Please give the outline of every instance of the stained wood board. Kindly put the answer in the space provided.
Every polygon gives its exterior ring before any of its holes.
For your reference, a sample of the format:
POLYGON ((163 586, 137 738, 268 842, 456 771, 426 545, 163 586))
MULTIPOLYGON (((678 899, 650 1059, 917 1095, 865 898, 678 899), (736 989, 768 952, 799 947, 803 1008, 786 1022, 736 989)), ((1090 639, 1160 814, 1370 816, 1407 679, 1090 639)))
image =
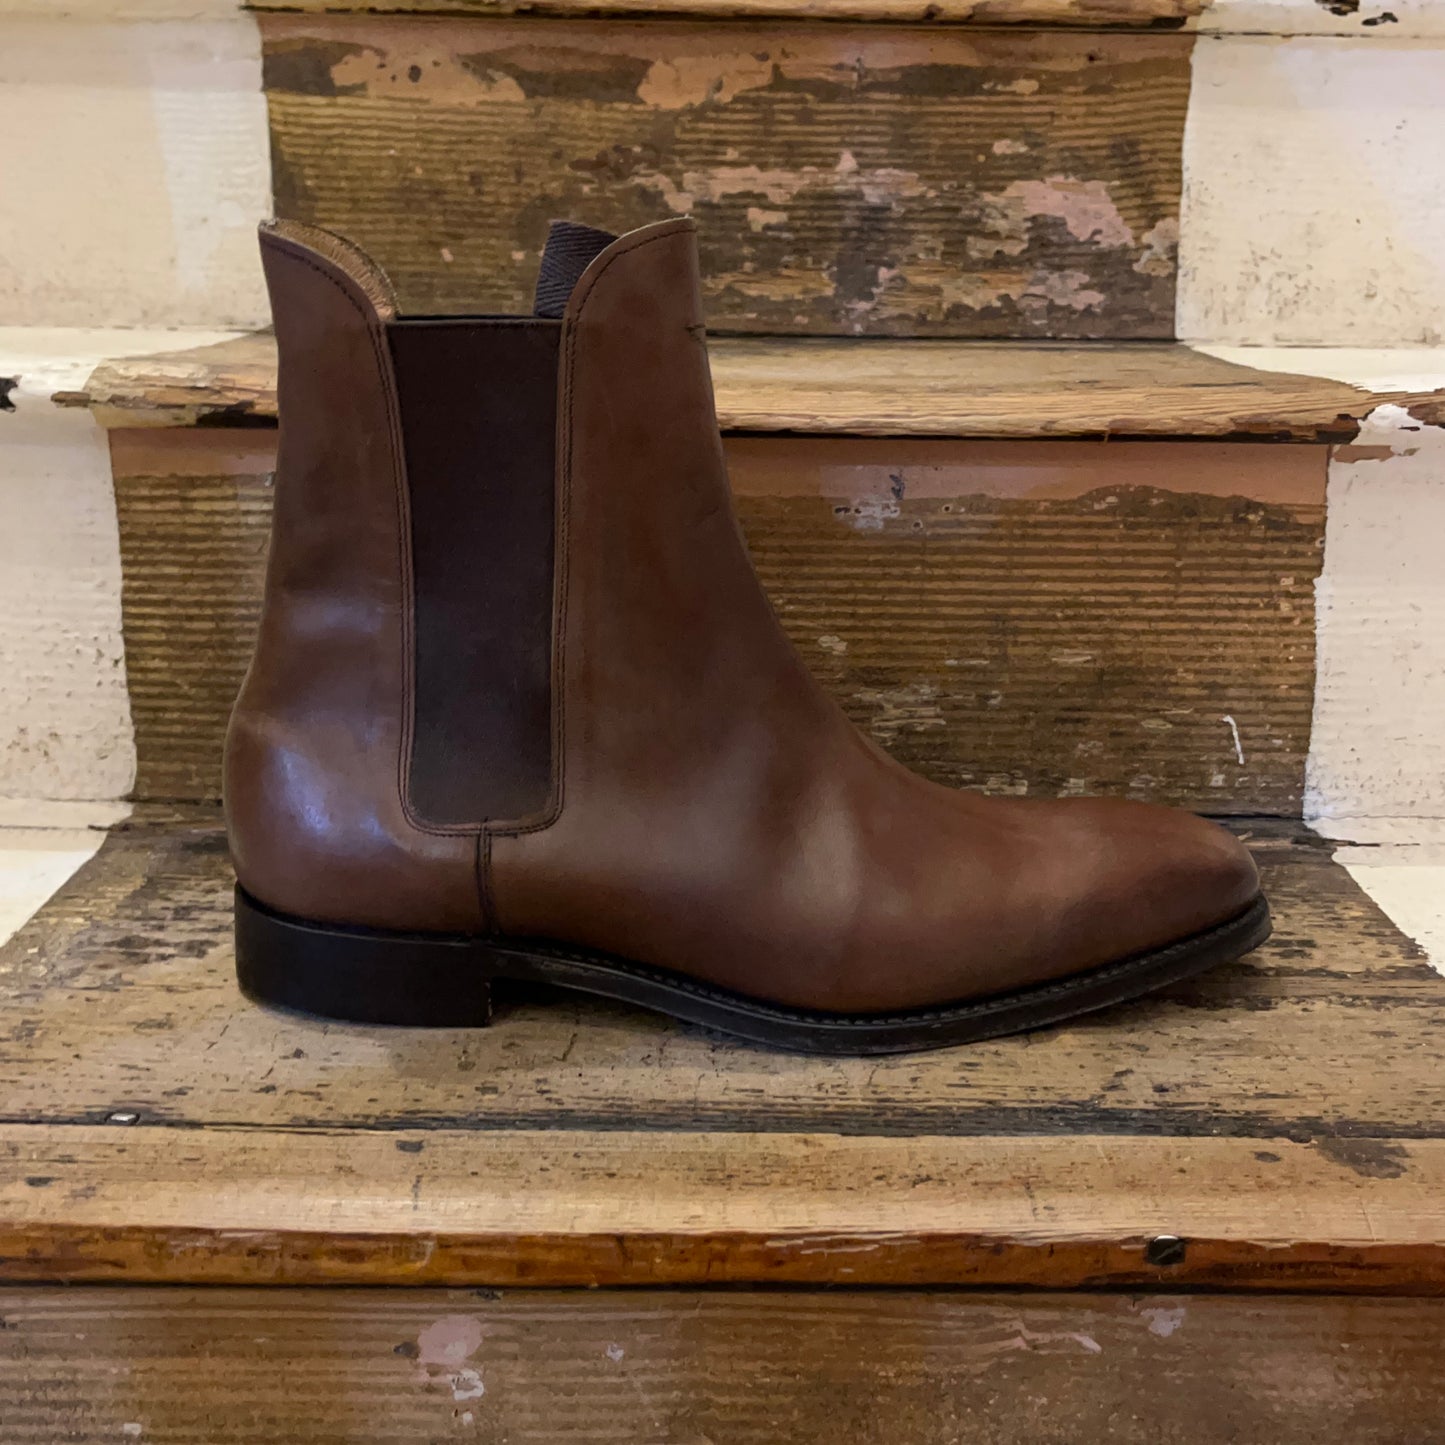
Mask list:
MULTIPOLYGON (((841 435, 1016 439, 1137 437, 1348 442, 1358 434, 1360 421, 1381 404, 1401 405, 1424 423, 1445 424, 1445 392, 1378 392, 1330 379, 1257 369, 1217 359, 1177 343, 1079 345, 1017 342, 903 342, 792 338, 748 339, 718 337, 709 342, 720 423, 725 431, 841 435)), ((82 391, 57 400, 90 406, 106 426, 264 425, 276 419, 276 357, 273 337, 259 333, 213 345, 102 363, 82 391)))
POLYGON ((100 1445, 130 1438, 185 1445, 285 1440, 310 1445, 457 1440, 482 1444, 725 1441, 730 1445, 903 1441, 916 1445, 1072 1445, 1081 1439, 1152 1445, 1228 1439, 1306 1445, 1325 1438, 1370 1445, 1432 1440, 1445 1407, 1439 1348, 1445 1301, 1021 1294, 630 1291, 624 1294, 420 1290, 0 1289, 0 1422, 8 1445, 100 1445))
POLYGON ((1170 34, 978 31, 879 26, 496 19, 261 16, 277 213, 342 231, 386 268, 407 311, 527 311, 549 217, 570 217, 617 232, 682 214, 699 221, 705 316, 715 332, 844 335, 1136 338, 1173 336, 1183 128, 1189 93, 1191 37, 1170 34))
POLYGON ((1255 843, 1278 919, 1275 940, 1254 957, 1124 1009, 1028 1037, 890 1060, 816 1060, 770 1052, 611 1005, 521 992, 486 1031, 381 1030, 330 1024, 260 1010, 240 999, 232 981, 228 867, 215 815, 181 813, 169 822, 128 824, 0 954, 0 1278, 231 1283, 590 1284, 740 1282, 1274 1288, 1412 1292, 1445 1290, 1445 1083, 1437 1066, 1445 983, 1317 844, 1278 825, 1256 827, 1255 843))
POLYGON ((813 22, 869 22, 944 25, 1110 28, 1169 30, 1187 25, 1208 10, 1213 0, 249 0, 249 10, 312 13, 421 14, 453 13, 478 18, 524 15, 623 20, 661 17, 697 20, 803 20, 813 22))
MULTIPOLYGON (((1326 448, 1226 444, 983 442, 730 437, 727 446, 740 515, 763 582, 808 664, 860 725, 909 765, 950 784, 1018 794, 1119 793, 1225 813, 1299 815, 1314 699, 1314 585, 1321 559, 1326 448)), ((141 799, 217 799, 224 730, 256 635, 270 513, 274 433, 202 428, 111 432, 123 571, 123 620, 141 799)))
POLYGON ((1149 30, 1293 37, 1324 35, 1393 42, 1441 35, 1442 23, 1427 0, 1397 0, 1392 8, 1378 0, 1363 5, 1360 0, 250 0, 248 10, 330 14, 456 15, 477 18, 520 15, 573 18, 604 18, 614 21, 664 19, 718 22, 800 21, 822 23, 940 26, 1149 30))

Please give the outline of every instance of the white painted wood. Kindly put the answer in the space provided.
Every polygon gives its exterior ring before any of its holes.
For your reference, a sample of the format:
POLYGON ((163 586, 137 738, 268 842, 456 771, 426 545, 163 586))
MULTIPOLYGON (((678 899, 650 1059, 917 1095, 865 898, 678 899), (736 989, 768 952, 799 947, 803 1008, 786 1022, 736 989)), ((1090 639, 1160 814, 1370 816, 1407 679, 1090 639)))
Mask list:
POLYGON ((0 798, 0 830, 18 831, 29 830, 106 830, 129 817, 132 810, 130 803, 119 801, 90 801, 14 798, 0 798))
POLYGON ((1445 37, 1408 41, 1201 36, 1194 50, 1194 77, 1185 136, 1177 328, 1183 339, 1239 344, 1371 347, 1437 346, 1445 337, 1445 37))
POLYGON ((255 327, 268 316, 254 230, 271 209, 269 151, 255 19, 239 14, 223 19, 118 23, 20 17, 6 20, 0 53, 0 222, 0 315, 8 325, 255 327))
POLYGON ((51 18, 114 22, 131 20, 212 19, 233 16, 244 8, 243 0, 0 0, 0 19, 10 17, 51 18))
POLYGON ((1328 3, 1324 0, 1217 0, 1198 18, 1197 27, 1201 33, 1343 36, 1390 41, 1423 36, 1445 36, 1445 6, 1438 0, 1347 0, 1343 3, 1328 3))
MULTIPOLYGON (((1317 680, 1304 816, 1327 836, 1363 842, 1394 841, 1406 829, 1415 838, 1430 819, 1445 843, 1445 617, 1445 570, 1440 561, 1445 528, 1445 429, 1423 426, 1398 407, 1384 406, 1369 417, 1353 445, 1334 450, 1329 469, 1324 564, 1317 586, 1317 680)), ((1445 388, 1445 348, 1388 350, 1205 346, 1201 351, 1255 368, 1318 375, 1377 389, 1433 390, 1445 388)))
POLYGON ((1408 820, 1394 820, 1374 846, 1342 846, 1333 855, 1399 928, 1418 945, 1434 967, 1445 973, 1445 845, 1438 826, 1421 826, 1408 820))
POLYGON ((1422 427, 1398 408, 1384 407, 1371 416, 1355 447, 1336 452, 1329 474, 1324 568, 1317 585, 1318 667, 1305 816, 1348 820, 1373 817, 1445 818, 1445 751, 1440 742, 1445 712, 1445 571, 1441 565, 1441 542, 1445 535, 1445 430, 1422 427))
MULTIPOLYGON (((1318 0, 1215 0, 1189 27, 1204 33, 1353 36, 1386 40, 1427 35, 1445 35, 1445 9, 1438 0, 1348 0, 1346 5, 1318 0)), ((204 18, 233 13, 241 7, 241 0, 0 0, 0 15, 36 15, 109 20, 130 19, 204 18)))
POLYGON ((0 829, 0 944, 6 942, 98 849, 104 838, 102 829, 0 829))
POLYGON ((0 800, 0 945, 5 942, 99 849, 108 828, 129 814, 129 805, 72 803, 8 799, 0 800))
MULTIPOLYGON (((13 411, 0 411, 0 797, 114 800, 133 785, 135 758, 121 635, 119 543, 106 435, 87 412, 53 406, 53 392, 78 388, 101 357, 172 349, 189 339, 174 332, 89 332, 0 329, 0 371, 13 411)), ((197 333, 197 345, 233 333, 197 333)))
POLYGON ((1302 347, 1245 346, 1195 342, 1191 348, 1226 361, 1259 369, 1324 377, 1379 391, 1429 391, 1445 388, 1445 346, 1412 348, 1302 347))

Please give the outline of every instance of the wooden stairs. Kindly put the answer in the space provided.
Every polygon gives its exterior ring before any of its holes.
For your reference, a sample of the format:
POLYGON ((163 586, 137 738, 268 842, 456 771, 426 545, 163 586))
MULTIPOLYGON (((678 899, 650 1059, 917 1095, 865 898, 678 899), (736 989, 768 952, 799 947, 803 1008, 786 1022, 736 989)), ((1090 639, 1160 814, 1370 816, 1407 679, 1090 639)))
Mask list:
POLYGON ((1445 981, 1301 822, 1315 682, 1314 611, 1330 467, 1382 404, 1445 425, 1445 392, 1390 393, 1224 362, 1172 340, 1180 155, 1192 36, 1205 0, 623 0, 335 4, 260 4, 279 210, 351 233, 387 266, 412 310, 522 309, 548 214, 620 228, 683 209, 701 221, 719 411, 747 539, 786 627, 854 719, 911 766, 952 784, 1020 794, 1119 793, 1224 815, 1256 848, 1278 924, 1257 955, 1143 1002, 1035 1036, 876 1062, 774 1055, 616 1006, 518 992, 486 1032, 372 1030, 262 1012, 234 990, 218 747, 257 618, 275 441, 274 347, 264 334, 101 366, 75 395, 109 430, 120 526, 127 664, 139 759, 135 815, 0 953, 0 1415, 16 1445, 53 1439, 726 1441, 1429 1440, 1440 1437, 1445 1278, 1445 981))

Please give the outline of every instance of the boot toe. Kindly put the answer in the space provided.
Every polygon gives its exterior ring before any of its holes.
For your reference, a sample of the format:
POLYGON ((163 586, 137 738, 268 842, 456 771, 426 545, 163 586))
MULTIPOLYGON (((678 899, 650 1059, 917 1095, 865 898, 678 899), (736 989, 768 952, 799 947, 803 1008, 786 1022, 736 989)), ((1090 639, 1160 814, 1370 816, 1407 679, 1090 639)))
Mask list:
POLYGON ((1074 952, 1076 968, 1094 966, 1165 947, 1204 932, 1239 916, 1260 894, 1260 879, 1249 849, 1222 826, 1187 812, 1140 803, 1103 802, 1092 805, 1093 866, 1081 912, 1085 915, 1074 952))

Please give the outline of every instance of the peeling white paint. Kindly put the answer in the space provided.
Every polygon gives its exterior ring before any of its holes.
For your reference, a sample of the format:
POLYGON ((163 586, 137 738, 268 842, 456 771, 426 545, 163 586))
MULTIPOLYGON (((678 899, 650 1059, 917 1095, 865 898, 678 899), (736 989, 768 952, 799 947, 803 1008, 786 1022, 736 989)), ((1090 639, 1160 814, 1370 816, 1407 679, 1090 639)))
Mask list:
POLYGON ((481 1398, 485 1393, 485 1387, 479 1372, 472 1368, 462 1368, 449 1376, 454 1401, 461 1402, 481 1398))
POLYGON ((483 1398, 485 1386, 479 1367, 469 1361, 482 1344, 486 1330, 481 1320, 471 1315, 447 1315, 434 1320, 421 1331, 417 1338, 417 1362, 425 1379, 433 1379, 439 1372, 457 1403, 483 1398))
POLYGON ((419 1334, 417 1340, 419 1364, 455 1367, 462 1365, 481 1345, 485 1332, 482 1322, 475 1316, 458 1314, 439 1317, 424 1328, 419 1334))
POLYGON ((1143 1308, 1140 1313, 1147 1320, 1150 1333, 1162 1338, 1169 1338, 1181 1327, 1186 1317, 1186 1310, 1185 1306, 1171 1307, 1156 1307, 1143 1308))
POLYGON ((1290 36, 1314 35, 1374 39, 1385 42, 1424 36, 1445 36, 1445 7, 1437 0, 1352 0, 1353 6, 1328 6, 1317 0, 1217 0, 1200 16, 1196 27, 1203 33, 1264 34, 1290 36))
POLYGON ((852 506, 842 510, 841 514, 844 521, 856 531, 865 532, 875 532, 882 531, 886 522, 902 515, 898 499, 890 496, 863 496, 854 499, 852 506))
POLYGON ((1311 819, 1379 817, 1445 817, 1445 754, 1440 745, 1440 724, 1445 715, 1445 570, 1441 566, 1441 539, 1445 537, 1445 429, 1423 427, 1399 407, 1389 406, 1372 413, 1353 447, 1337 452, 1329 474, 1324 565, 1316 585, 1318 661, 1313 729, 1307 779, 1306 816, 1311 819))
POLYGON ((983 197, 987 202, 1019 214, 1020 218, 1053 217, 1063 220, 1070 235, 1075 239, 1109 247, 1133 246, 1135 238, 1103 181, 1079 179, 1060 175, 1040 180, 1013 181, 1002 193, 983 197))
POLYGON ((1203 36, 1196 44, 1186 132, 1176 325, 1184 339, 1243 344, 1382 346, 1438 345, 1445 337, 1445 168, 1439 139, 1445 129, 1445 38, 1395 42, 1203 36))
MULTIPOLYGON (((1329 469, 1323 570, 1316 583, 1317 677, 1305 806, 1305 818, 1327 836, 1364 841, 1392 841, 1405 820, 1445 820, 1445 750, 1439 746, 1439 720, 1445 717, 1445 571, 1440 560, 1445 528, 1445 428, 1425 426, 1397 405, 1383 405, 1367 417, 1352 445, 1334 449, 1329 469)), ((1445 349, 1332 349, 1204 345, 1207 353, 1254 368, 1323 376, 1381 391, 1445 389, 1445 349)))
POLYGON ((1238 726, 1233 716, 1225 715, 1220 719, 1229 726, 1233 745, 1236 755, 1238 764, 1242 767, 1245 763, 1245 755, 1243 750, 1238 726))
POLYGON ((1336 849, 1334 856, 1399 929, 1421 948, 1432 967, 1445 974, 1445 842, 1439 841, 1445 822, 1422 828, 1416 820, 1394 819, 1388 823, 1388 841, 1371 845, 1350 845, 1336 849))
POLYGON ((255 226, 270 210, 269 148, 255 18, 237 13, 225 19, 118 22, 27 18, 7 20, 0 63, 0 183, 0 311, 8 325, 259 326, 268 316, 255 239, 255 226))

